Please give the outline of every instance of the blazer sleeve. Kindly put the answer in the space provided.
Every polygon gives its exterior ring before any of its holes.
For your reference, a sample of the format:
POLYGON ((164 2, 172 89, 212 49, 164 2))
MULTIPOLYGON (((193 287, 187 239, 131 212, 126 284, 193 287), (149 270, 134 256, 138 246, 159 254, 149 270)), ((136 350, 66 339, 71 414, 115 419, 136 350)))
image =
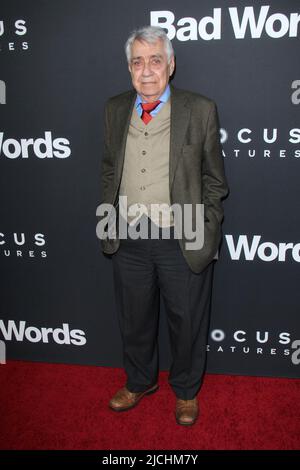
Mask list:
POLYGON ((112 151, 110 135, 111 135, 111 131, 109 117, 109 101, 105 104, 104 115, 104 143, 103 156, 101 165, 102 181, 102 193, 101 202, 110 202, 113 190, 114 170, 113 152, 112 151))
POLYGON ((221 149, 219 129, 219 119, 216 105, 212 100, 208 118, 204 146, 204 151, 202 167, 202 198, 204 205, 205 216, 208 220, 208 222, 221 224, 223 217, 222 199, 227 195, 229 191, 225 175, 223 158, 221 149))

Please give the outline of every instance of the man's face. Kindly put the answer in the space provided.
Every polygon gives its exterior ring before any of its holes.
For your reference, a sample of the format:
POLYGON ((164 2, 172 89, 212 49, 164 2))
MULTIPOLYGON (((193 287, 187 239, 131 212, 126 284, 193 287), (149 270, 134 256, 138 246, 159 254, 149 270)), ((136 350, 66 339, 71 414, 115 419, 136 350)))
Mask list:
POLYGON ((146 42, 135 40, 132 45, 131 54, 131 61, 129 65, 129 70, 131 74, 132 82, 133 86, 142 99, 148 102, 154 101, 158 99, 165 89, 174 70, 174 57, 172 57, 169 65, 163 41, 159 39, 156 43, 150 44, 146 42))

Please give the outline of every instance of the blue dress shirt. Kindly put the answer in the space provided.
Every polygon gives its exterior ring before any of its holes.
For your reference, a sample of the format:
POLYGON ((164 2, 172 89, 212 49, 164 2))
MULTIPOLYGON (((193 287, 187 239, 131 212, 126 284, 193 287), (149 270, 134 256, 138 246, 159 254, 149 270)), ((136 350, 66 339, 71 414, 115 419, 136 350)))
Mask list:
MULTIPOLYGON (((155 109, 150 112, 150 116, 155 116, 161 109, 168 100, 170 96, 170 88, 169 84, 168 84, 165 90, 159 98, 158 98, 161 102, 155 109)), ((141 97, 138 93, 135 104, 135 105, 137 112, 141 118, 143 110, 141 104, 146 102, 144 99, 143 101, 141 97)))

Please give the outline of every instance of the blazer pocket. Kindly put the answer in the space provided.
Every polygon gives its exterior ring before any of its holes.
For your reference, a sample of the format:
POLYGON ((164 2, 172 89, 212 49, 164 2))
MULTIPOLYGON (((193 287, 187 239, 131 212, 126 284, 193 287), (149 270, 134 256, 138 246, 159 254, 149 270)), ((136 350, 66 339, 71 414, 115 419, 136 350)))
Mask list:
POLYGON ((199 150, 199 146, 196 144, 184 144, 182 148, 183 152, 188 152, 186 153, 190 152, 197 151, 198 148, 199 150))

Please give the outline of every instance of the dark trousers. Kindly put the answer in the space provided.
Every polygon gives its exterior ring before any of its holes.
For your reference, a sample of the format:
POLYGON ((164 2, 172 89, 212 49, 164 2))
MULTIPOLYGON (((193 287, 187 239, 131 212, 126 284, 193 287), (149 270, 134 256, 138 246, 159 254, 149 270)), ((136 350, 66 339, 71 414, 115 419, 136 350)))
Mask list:
POLYGON ((172 357, 168 380, 177 397, 183 399, 193 399, 201 387, 205 370, 207 337, 210 313, 212 282, 214 261, 209 264, 205 270, 197 274, 190 269, 182 253, 178 240, 174 236, 174 228, 171 228, 171 239, 162 239, 161 235, 164 229, 160 229, 160 239, 121 239, 119 249, 112 255, 114 280, 117 310, 123 346, 123 361, 127 379, 126 385, 131 392, 141 392, 158 381, 158 335, 160 292, 161 292, 166 309, 172 357))

